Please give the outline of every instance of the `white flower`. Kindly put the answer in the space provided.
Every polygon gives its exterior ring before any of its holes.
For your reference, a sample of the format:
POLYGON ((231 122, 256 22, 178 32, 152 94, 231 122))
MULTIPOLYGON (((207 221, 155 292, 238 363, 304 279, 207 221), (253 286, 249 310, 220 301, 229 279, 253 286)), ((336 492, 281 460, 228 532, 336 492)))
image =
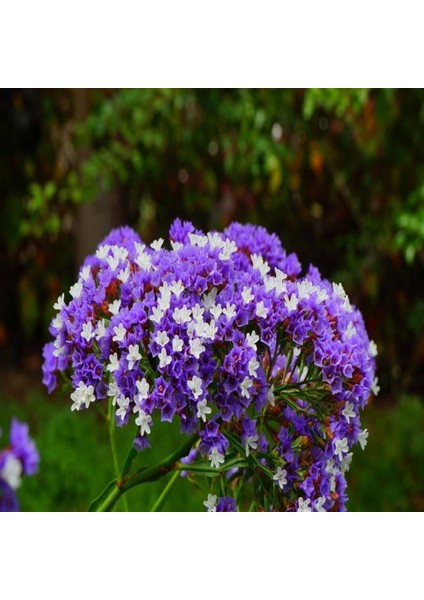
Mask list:
POLYGON ((254 357, 249 361, 248 366, 249 374, 250 376, 255 378, 257 375, 257 369, 258 369, 260 365, 259 361, 257 361, 256 357, 254 357))
POLYGON ((22 468, 22 464, 20 460, 16 458, 13 454, 9 454, 6 459, 4 464, 0 472, 0 479, 4 480, 14 491, 20 486, 21 482, 22 468))
POLYGON ((218 330, 216 326, 215 325, 215 320, 212 319, 210 323, 204 323, 202 329, 202 334, 198 337, 202 337, 213 341, 218 330))
POLYGON ((220 303, 219 303, 217 304, 216 304, 209 309, 210 311, 210 312, 216 321, 219 318, 223 311, 222 307, 220 303))
POLYGON ((141 381, 139 380, 136 381, 136 385, 138 392, 138 397, 140 400, 145 399, 148 397, 149 393, 149 385, 146 379, 144 377, 141 381))
POLYGON ((376 343, 372 340, 369 343, 369 351, 370 355, 374 358, 378 355, 378 351, 376 343))
POLYGON ((96 257, 101 260, 105 259, 109 253, 110 247, 109 245, 101 245, 96 252, 96 257))
POLYGON ((352 312, 352 309, 348 296, 347 296, 342 284, 333 283, 333 292, 339 297, 343 300, 343 308, 348 312, 352 312))
POLYGON ((160 297, 158 299, 158 306, 161 310, 166 311, 170 306, 171 294, 171 290, 167 282, 164 282, 162 286, 159 289, 160 293, 160 297))
POLYGON ((180 308, 175 308, 173 312, 173 317, 174 321, 178 324, 183 324, 187 323, 191 321, 191 309, 189 309, 185 306, 184 306, 180 308))
POLYGON ((258 446, 258 439, 259 439, 257 434, 256 434, 252 436, 247 436, 245 442, 244 446, 246 455, 246 457, 248 457, 251 449, 253 450, 257 450, 258 446))
POLYGON ((168 343, 170 338, 169 337, 166 331, 158 331, 155 338, 156 343, 160 346, 163 347, 168 343))
POLYGON ((348 443, 348 441, 346 437, 342 439, 337 439, 335 443, 335 453, 338 457, 341 462, 343 459, 343 454, 348 452, 349 448, 348 443))
POLYGON ((160 295, 157 300, 158 301, 158 305, 157 305, 160 310, 164 312, 170 307, 171 293, 169 289, 168 289, 160 295))
POLYGON ((269 311, 268 310, 264 305, 263 301, 260 301, 256 306, 256 315, 261 318, 266 318, 267 315, 269 311))
POLYGON ((106 332, 105 323, 103 319, 97 323, 96 332, 95 334, 96 340, 100 340, 102 338, 106 335, 106 332))
POLYGON ((276 472, 273 477, 273 480, 277 482, 280 488, 283 489, 287 482, 288 481, 286 477, 287 475, 287 471, 280 466, 279 465, 276 472))
POLYGON ((145 433, 150 434, 151 430, 150 428, 150 424, 152 420, 151 416, 143 411, 141 408, 138 412, 138 416, 135 420, 136 425, 140 427, 140 434, 142 437, 145 433))
POLYGON ((225 458, 223 454, 220 453, 217 447, 213 447, 208 457, 208 458, 211 462, 211 466, 217 468, 219 468, 221 464, 225 463, 225 458))
POLYGON ((172 348, 174 352, 181 352, 183 348, 183 341, 177 334, 173 339, 172 344, 172 348))
POLYGON ((252 253, 251 257, 253 268, 259 271, 262 277, 266 277, 265 276, 270 270, 268 263, 260 256, 252 253))
POLYGON ((112 341, 122 342, 124 339, 127 331, 126 330, 126 329, 121 322, 118 326, 113 328, 115 335, 112 339, 114 340, 112 341))
POLYGON ((276 281, 275 277, 271 277, 267 276, 264 278, 265 290, 268 292, 276 288, 276 281))
POLYGON ((169 364, 172 362, 172 357, 167 355, 166 349, 164 348, 163 348, 158 356, 159 360, 159 368, 163 369, 164 368, 169 364))
POLYGON ((256 345, 260 338, 259 337, 254 330, 250 333, 246 333, 246 345, 256 351, 257 351, 257 347, 256 345))
POLYGON ((288 294, 285 294, 284 298, 284 302, 287 309, 289 313, 290 313, 296 310, 299 302, 299 300, 296 295, 293 292, 289 299, 288 294))
POLYGON ((209 243, 211 249, 219 248, 223 248, 225 244, 224 240, 222 238, 219 233, 215 232, 212 233, 208 231, 207 236, 209 243))
POLYGON ((229 260, 232 254, 237 251, 237 247, 234 241, 226 240, 222 250, 219 255, 219 259, 224 260, 229 260))
POLYGON ((108 397, 112 397, 112 404, 115 405, 116 403, 116 399, 120 394, 121 393, 117 384, 115 381, 113 381, 109 383, 107 395, 108 397))
POLYGON ((117 277, 122 283, 126 283, 128 280, 130 275, 130 271, 128 267, 124 270, 121 269, 117 277))
POLYGON ((146 271, 150 271, 152 267, 151 259, 149 255, 144 252, 140 252, 142 253, 138 254, 135 260, 136 264, 142 269, 146 271))
POLYGON ((307 280, 304 280, 297 284, 299 298, 301 299, 303 298, 308 299, 313 292, 314 292, 316 288, 315 287, 311 282, 307 280))
POLYGON ((201 354, 201 353, 205 351, 205 347, 202 343, 202 341, 198 338, 196 338, 192 340, 189 340, 190 349, 190 353, 198 360, 201 354))
POLYGON ((245 376, 241 384, 240 385, 241 390, 241 394, 243 397, 250 398, 250 392, 248 391, 253 384, 253 381, 246 376, 245 376))
POLYGON ((121 395, 117 397, 118 410, 116 411, 116 415, 122 420, 124 420, 125 416, 126 416, 129 405, 130 400, 128 398, 121 394, 121 395))
POLYGON ((346 401, 345 407, 342 412, 342 414, 345 418, 348 424, 349 422, 350 424, 350 418, 354 418, 356 415, 355 410, 354 412, 354 407, 353 403, 347 402, 346 401))
POLYGON ((94 394, 94 387, 91 385, 87 386, 81 381, 80 381, 75 391, 71 394, 71 398, 73 402, 71 409, 72 411, 76 410, 80 410, 83 404, 88 409, 89 404, 96 401, 94 394))
POLYGON ((189 233, 188 235, 190 242, 191 245, 196 246, 203 247, 208 243, 208 239, 206 236, 197 234, 189 233))
POLYGON ((203 502, 203 504, 208 510, 208 512, 216 512, 216 510, 217 496, 209 493, 206 501, 203 502))
POLYGON ((60 330, 63 326, 63 322, 62 318, 59 314, 53 319, 52 324, 55 329, 60 330))
POLYGON ((333 475, 333 476, 338 475, 339 471, 338 470, 335 466, 334 459, 329 459, 326 464, 326 465, 325 469, 328 474, 333 475))
POLYGON ((106 260, 111 270, 114 271, 116 270, 120 262, 119 257, 115 256, 109 256, 111 255, 107 256, 106 260))
POLYGON ((316 293, 316 299, 318 303, 321 303, 328 299, 328 295, 327 291, 323 288, 317 288, 316 293))
POLYGON ((114 315, 117 315, 119 312, 121 304, 121 300, 117 299, 108 305, 109 312, 114 315))
POLYGON ((195 321, 203 321, 203 318, 204 308, 202 307, 198 304, 196 304, 196 305, 192 307, 192 316, 195 321))
POLYGON ((179 280, 177 281, 172 283, 170 287, 171 292, 172 292, 178 299, 184 290, 184 287, 181 280, 179 280))
POLYGON ((351 462, 352 462, 353 454, 351 451, 350 453, 346 454, 341 463, 340 468, 343 474, 347 472, 349 470, 351 462))
POLYGON ((171 244, 172 250, 177 251, 183 247, 183 244, 179 242, 176 242, 171 240, 170 242, 171 244))
POLYGON ((246 287, 246 285, 243 289, 242 294, 243 303, 246 304, 250 303, 254 298, 254 295, 253 295, 250 287, 246 287))
POLYGON ((195 399, 199 398, 199 396, 201 396, 203 392, 202 387, 202 379, 196 376, 193 376, 193 378, 188 380, 187 384, 189 388, 192 392, 195 399))
POLYGON ((371 390, 374 396, 377 396, 380 390, 380 386, 378 384, 378 377, 375 377, 372 383, 371 390))
POLYGON ((56 302, 53 306, 54 309, 58 311, 59 311, 66 305, 64 299, 64 294, 60 295, 62 296, 59 296, 56 302))
POLYGON ((128 251, 125 247, 115 245, 111 247, 111 248, 113 255, 120 260, 126 260, 128 256, 128 251))
POLYGON ((197 403, 197 417, 202 419, 203 422, 206 422, 206 416, 207 414, 211 414, 212 410, 211 408, 207 406, 207 401, 208 400, 204 399, 197 403))
POLYGON ((136 251, 138 255, 143 253, 146 247, 145 244, 137 242, 134 243, 134 244, 136 251))
POLYGON ((64 344, 62 347, 61 342, 59 337, 57 337, 54 342, 54 346, 55 350, 53 351, 53 355, 56 357, 58 357, 63 354, 64 354, 66 350, 66 346, 64 344))
POLYGON ((287 274, 277 268, 275 268, 275 277, 277 281, 282 282, 286 279, 287 279, 287 274))
POLYGON ((164 242, 164 240, 163 238, 159 238, 151 243, 150 246, 153 250, 158 251, 160 250, 164 242))
POLYGON ((88 343, 95 335, 95 334, 93 330, 93 326, 91 321, 87 322, 89 323, 84 323, 82 327, 81 337, 85 339, 88 343))
POLYGON ((347 327, 345 334, 347 339, 349 339, 355 335, 356 333, 356 329, 351 321, 350 321, 347 327))
POLYGON ((332 288, 333 286, 333 292, 339 297, 344 300, 344 299, 346 295, 343 285, 340 283, 333 283, 332 288))
POLYGON ((80 278, 85 281, 89 281, 88 280, 91 274, 91 267, 88 265, 86 265, 81 271, 79 275, 80 278))
POLYGON ((159 307, 155 306, 156 307, 153 307, 152 313, 149 318, 152 321, 158 324, 162 319, 164 315, 164 311, 159 307))
POLYGON ((316 512, 326 512, 326 509, 322 507, 324 505, 326 501, 326 497, 324 496, 320 496, 315 503, 314 508, 316 512))
POLYGON ((113 353, 113 354, 109 356, 109 363, 106 368, 107 368, 107 371, 112 372, 116 372, 119 368, 119 362, 118 358, 117 353, 113 353))
POLYGON ((227 318, 229 320, 236 316, 236 308, 235 304, 231 304, 231 305, 227 302, 225 307, 222 312, 227 318))
POLYGON ((139 347, 137 343, 134 345, 130 344, 128 350, 127 360, 128 362, 128 367, 131 371, 137 362, 141 360, 142 357, 139 351, 139 347))
POLYGON ((218 291, 217 288, 212 288, 210 292, 208 294, 204 294, 202 297, 203 304, 205 308, 205 310, 209 310, 214 306, 216 297, 218 291))
POLYGON ((362 450, 364 450, 367 444, 368 437, 369 433, 367 429, 364 429, 364 430, 360 432, 358 437, 358 441, 360 445, 362 450))
POLYGON ((305 500, 301 498, 299 498, 297 512, 312 512, 312 510, 310 506, 310 499, 305 500))
POLYGON ((82 292, 83 287, 81 282, 79 281, 72 286, 71 286, 70 290, 69 290, 72 297, 76 299, 80 297, 82 292))

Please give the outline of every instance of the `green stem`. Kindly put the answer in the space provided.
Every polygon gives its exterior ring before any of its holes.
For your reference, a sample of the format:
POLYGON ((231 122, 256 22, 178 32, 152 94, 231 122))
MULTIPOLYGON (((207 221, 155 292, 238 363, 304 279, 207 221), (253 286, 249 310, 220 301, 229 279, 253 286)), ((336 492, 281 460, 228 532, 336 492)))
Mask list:
POLYGON ((109 403, 108 417, 109 425, 109 437, 114 466, 116 476, 118 477, 120 472, 119 467, 117 452, 116 446, 115 431, 115 420, 113 412, 112 398, 110 396, 109 403))
POLYGON ((177 482, 180 476, 180 471, 175 471, 172 475, 170 479, 151 509, 150 512, 155 512, 159 511, 165 502, 168 496, 177 482))
POLYGON ((215 476, 227 471, 235 467, 244 468, 248 466, 248 462, 238 458, 233 460, 225 462, 220 468, 212 467, 207 463, 196 464, 196 463, 185 464, 178 462, 172 468, 178 471, 196 472, 213 475, 215 476))
MULTIPOLYGON (((109 435, 111 450, 113 458, 114 467, 117 478, 119 478, 120 474, 119 464, 116 443, 116 435, 115 437, 116 426, 114 413, 112 401, 112 396, 109 399, 109 408, 108 412, 109 428, 109 435)), ((124 508, 127 513, 129 509, 127 498, 124 498, 124 508)))
POLYGON ((133 474, 123 480, 122 487, 125 491, 137 485, 142 483, 154 481, 160 478, 171 470, 172 470, 176 461, 187 455, 197 438, 197 434, 190 437, 182 446, 160 462, 154 466, 142 469, 137 471, 133 474))
POLYGON ((155 481, 168 473, 173 467, 175 462, 187 455, 197 438, 197 435, 193 435, 178 449, 171 454, 156 465, 139 470, 132 474, 126 477, 120 477, 116 483, 105 496, 96 508, 96 512, 103 512, 110 511, 121 496, 130 489, 142 483, 155 481))
POLYGON ((128 452, 125 462, 121 471, 120 478, 123 479, 128 473, 134 460, 137 455, 137 450, 133 447, 135 446, 131 446, 128 452))

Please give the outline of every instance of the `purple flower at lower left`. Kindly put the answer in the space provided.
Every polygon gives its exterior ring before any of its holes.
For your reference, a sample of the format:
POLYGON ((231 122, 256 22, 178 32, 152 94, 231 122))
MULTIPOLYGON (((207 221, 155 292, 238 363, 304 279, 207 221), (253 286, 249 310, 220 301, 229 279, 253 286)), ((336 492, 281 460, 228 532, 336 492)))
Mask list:
POLYGON ((21 483, 21 479, 23 475, 32 475, 37 472, 39 463, 39 455, 36 447, 34 441, 30 438, 28 425, 15 419, 12 419, 9 440, 9 446, 0 451, 0 512, 16 512, 19 508, 16 492, 21 483))

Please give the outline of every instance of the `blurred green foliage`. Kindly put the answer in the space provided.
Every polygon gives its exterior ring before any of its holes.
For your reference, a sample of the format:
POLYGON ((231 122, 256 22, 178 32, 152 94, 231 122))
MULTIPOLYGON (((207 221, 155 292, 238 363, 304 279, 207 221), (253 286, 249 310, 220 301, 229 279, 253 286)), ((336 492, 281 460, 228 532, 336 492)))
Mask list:
POLYGON ((400 398, 396 405, 382 407, 377 404, 371 406, 366 409, 363 416, 363 423, 369 430, 368 444, 364 451, 356 450, 348 476, 348 493, 350 500, 347 506, 348 510, 359 511, 424 511, 424 407, 422 398, 405 396, 400 398))

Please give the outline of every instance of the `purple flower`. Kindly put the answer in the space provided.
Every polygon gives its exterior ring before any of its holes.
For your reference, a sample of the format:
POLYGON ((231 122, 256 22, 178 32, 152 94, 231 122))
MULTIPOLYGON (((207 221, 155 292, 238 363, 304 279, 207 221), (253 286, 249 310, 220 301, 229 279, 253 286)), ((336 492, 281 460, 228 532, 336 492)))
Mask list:
POLYGON ((17 497, 14 491, 5 481, 0 478, 0 512, 18 512, 19 508, 17 497))
POLYGON ((74 388, 72 409, 86 409, 94 402, 112 401, 118 426, 135 422, 140 429, 133 444, 139 450, 149 446, 149 431, 157 420, 179 422, 182 433, 198 433, 200 459, 210 461, 212 470, 236 473, 253 483, 257 494, 273 494, 273 510, 343 510, 346 497, 344 475, 349 465, 352 445, 364 442, 359 418, 371 392, 378 390, 375 374, 375 345, 368 339, 361 313, 351 305, 342 285, 324 280, 313 265, 303 277, 297 255, 287 253, 277 236, 256 225, 234 223, 222 232, 203 233, 190 223, 177 220, 170 227, 169 244, 159 239, 147 247, 129 227, 114 230, 99 246, 95 255, 87 258, 66 302, 63 295, 55 305, 57 313, 49 329, 54 339, 44 349, 43 381, 50 392, 56 388, 61 371, 71 378, 74 388), (235 456, 244 461, 243 467, 226 466, 235 456))
POLYGON ((19 421, 16 419, 12 419, 10 433, 10 442, 13 454, 21 461, 23 472, 28 475, 32 475, 37 472, 39 463, 39 456, 34 442, 29 436, 29 429, 27 424, 19 421))
POLYGON ((38 470, 39 460, 39 456, 35 444, 28 434, 28 425, 15 419, 12 419, 9 440, 9 446, 3 450, 0 450, 0 511, 18 511, 18 504, 16 494, 16 489, 21 485, 21 479, 23 475, 32 475, 38 470))
POLYGON ((222 497, 218 498, 218 501, 216 507, 216 512, 236 512, 237 508, 235 499, 229 496, 225 496, 227 497, 222 497))

